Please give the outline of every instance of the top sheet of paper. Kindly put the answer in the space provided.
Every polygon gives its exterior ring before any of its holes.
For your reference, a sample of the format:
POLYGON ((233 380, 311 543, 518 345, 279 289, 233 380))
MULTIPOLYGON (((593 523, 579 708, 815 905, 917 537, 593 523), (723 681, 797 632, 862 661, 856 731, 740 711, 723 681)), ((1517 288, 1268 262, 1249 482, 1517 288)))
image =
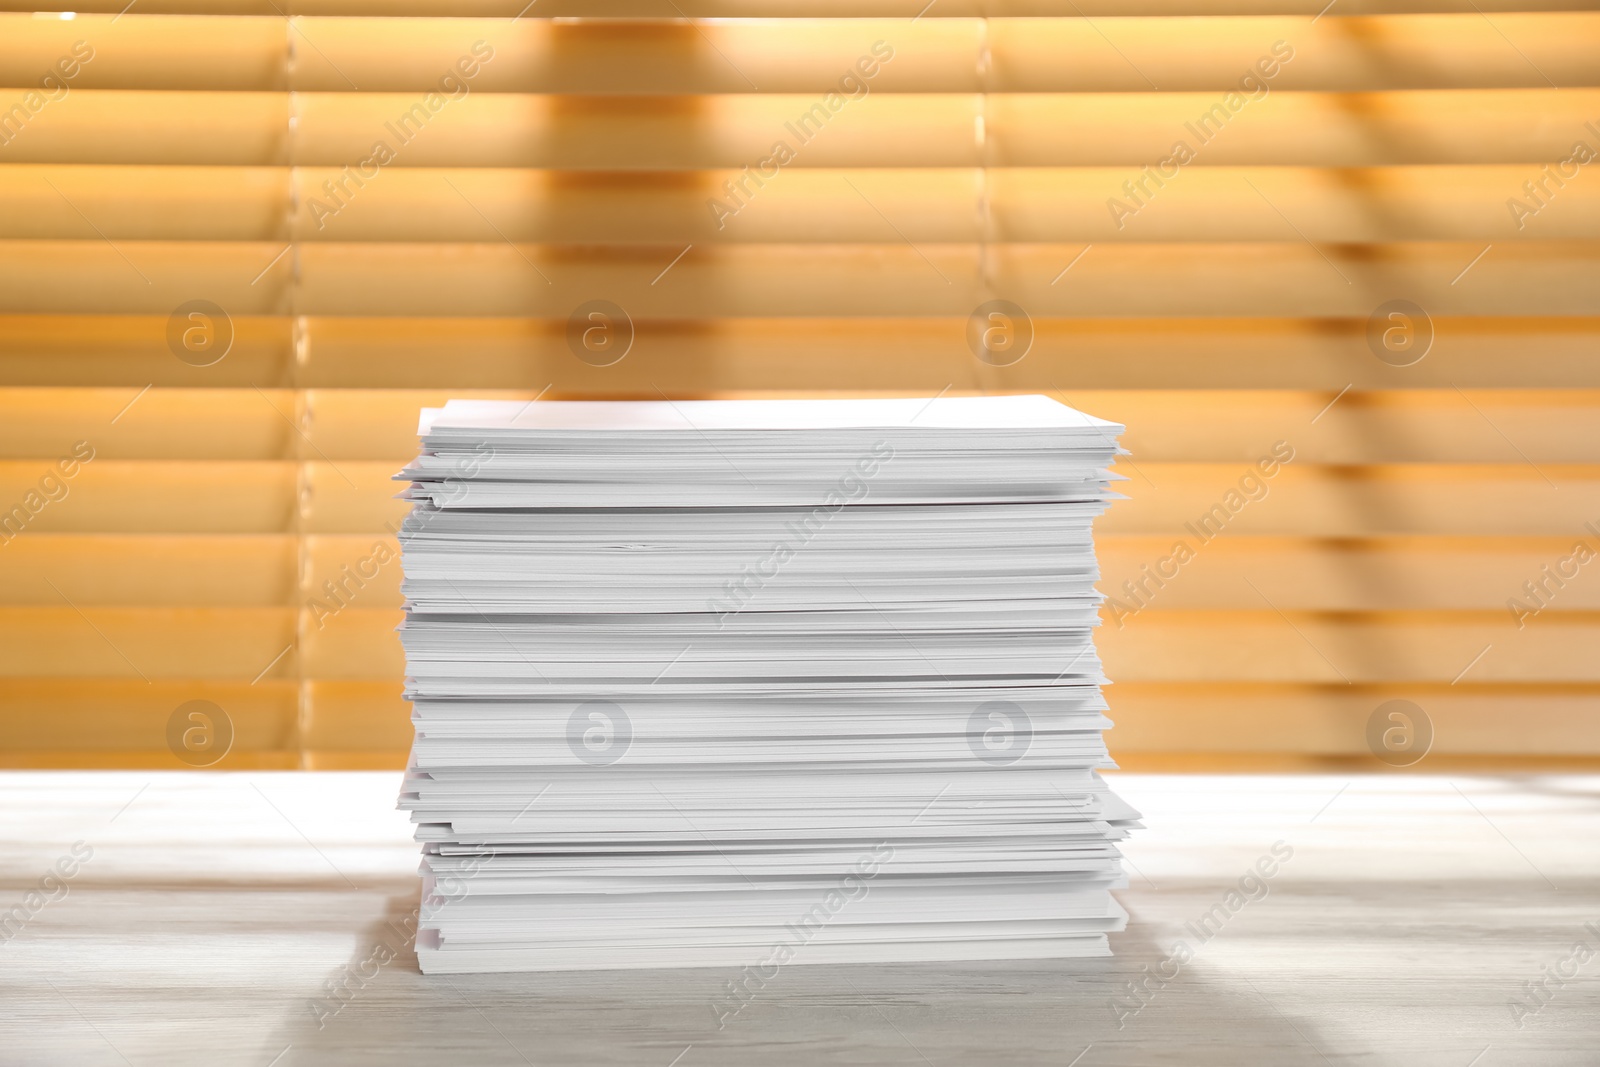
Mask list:
POLYGON ((895 428, 1015 431, 1033 429, 1090 429, 1109 434, 1121 434, 1123 426, 1085 414, 1043 395, 870 399, 815 399, 680 401, 576 401, 542 402, 474 400, 450 400, 444 408, 423 408, 418 433, 423 435, 449 428, 481 430, 559 430, 618 432, 666 430, 735 431, 895 428))

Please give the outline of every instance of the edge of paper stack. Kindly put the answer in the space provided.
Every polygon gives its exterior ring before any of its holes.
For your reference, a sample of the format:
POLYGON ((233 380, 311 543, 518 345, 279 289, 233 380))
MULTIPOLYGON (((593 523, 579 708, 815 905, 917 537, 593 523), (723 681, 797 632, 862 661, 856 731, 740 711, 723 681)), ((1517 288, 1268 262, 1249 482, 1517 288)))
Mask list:
POLYGON ((429 973, 1104 956, 1127 917, 1109 891, 1126 885, 1118 848, 1140 816, 1108 790, 1102 667, 1091 640, 1100 600, 1090 524, 1108 505, 1120 427, 1039 396, 891 400, 590 402, 453 401, 422 413, 420 456, 400 474, 413 507, 400 532, 407 610, 402 629, 416 737, 399 805, 411 812, 423 853, 417 959, 429 973))

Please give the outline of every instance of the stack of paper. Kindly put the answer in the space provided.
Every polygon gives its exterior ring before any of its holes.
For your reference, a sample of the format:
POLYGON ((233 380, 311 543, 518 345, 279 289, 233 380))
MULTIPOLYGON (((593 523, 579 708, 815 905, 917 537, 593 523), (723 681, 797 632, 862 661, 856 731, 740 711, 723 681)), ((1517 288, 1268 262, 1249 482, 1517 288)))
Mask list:
POLYGON ((411 810, 425 854, 417 955, 425 972, 1016 958, 1100 955, 1127 917, 1108 892, 1124 883, 1117 846, 1139 816, 1106 789, 1102 673, 1092 642, 1099 600, 1090 522, 1106 508, 1119 427, 1038 396, 863 401, 459 402, 423 412, 421 455, 402 474, 414 505, 401 533, 408 608, 403 629, 416 736, 400 806, 411 810))

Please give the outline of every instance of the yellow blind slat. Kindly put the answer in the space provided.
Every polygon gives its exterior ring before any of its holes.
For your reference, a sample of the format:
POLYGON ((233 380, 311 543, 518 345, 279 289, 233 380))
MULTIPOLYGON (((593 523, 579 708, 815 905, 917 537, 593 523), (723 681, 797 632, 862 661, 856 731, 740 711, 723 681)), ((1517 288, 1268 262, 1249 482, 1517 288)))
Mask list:
MULTIPOLYGON (((636 171, 756 167, 773 158, 778 140, 793 152, 789 167, 1127 166, 1133 171, 1169 158, 1180 139, 1193 151, 1193 166, 1291 165, 1337 167, 1454 164, 1534 164, 1564 160, 1600 108, 1600 89, 1544 88, 1359 93, 1275 92, 1230 112, 1226 94, 1214 92, 871 94, 833 109, 817 94, 743 94, 657 97, 610 97, 476 93, 430 111, 416 93, 245 92, 77 90, 43 109, 2 148, 9 162, 363 167, 370 173, 396 167, 506 167, 636 171)), ((25 87, 0 88, 0 99, 24 96, 25 87)))
POLYGON ((183 362, 168 348, 169 315, 0 314, 0 382, 14 386, 118 386, 129 402, 147 386, 193 388, 441 389, 482 394, 511 388, 523 400, 547 390, 551 398, 658 396, 656 389, 693 395, 792 392, 909 392, 1087 389, 1293 389, 1325 390, 1329 401, 1348 386, 1356 390, 1600 387, 1600 317, 1432 316, 1435 346, 1426 358, 1410 366, 1393 366, 1375 358, 1366 338, 1368 312, 1359 317, 1302 319, 1214 317, 1110 318, 1033 317, 1035 343, 1024 360, 1004 368, 978 364, 964 339, 965 318, 776 318, 656 320, 635 316, 635 350, 617 364, 599 369, 577 358, 565 342, 566 313, 545 319, 231 315, 233 346, 223 360, 203 367, 183 362), (1507 350, 1535 350, 1538 359, 1507 359, 1507 350))
POLYGON ((1496 247, 1489 256, 1478 243, 1428 242, 1320 247, 1307 242, 1200 244, 1130 244, 1099 246, 1068 284, 1051 284, 1083 245, 958 245, 902 242, 847 246, 767 245, 691 249, 674 265, 675 248, 621 249, 485 244, 303 244, 289 254, 269 243, 187 242, 11 241, 12 255, 0 260, 0 312, 157 313, 203 297, 232 314, 257 315, 288 311, 291 287, 301 313, 322 315, 561 316, 600 293, 638 318, 941 316, 959 320, 997 292, 1040 317, 1224 316, 1366 318, 1386 299, 1408 298, 1434 314, 1592 316, 1600 312, 1600 287, 1588 284, 1600 263, 1600 241, 1526 241, 1496 247), (1469 284, 1454 282, 1470 266, 1469 284))
MULTIPOLYGON (((898 0, 676 0, 665 13, 659 0, 544 0, 539 18, 649 20, 670 26, 678 19, 733 19, 878 18, 906 20, 919 12, 898 0)), ((147 0, 139 6, 148 14, 199 14, 215 16, 316 16, 464 18, 510 20, 530 14, 520 0, 266 0, 147 0)), ((1079 0, 1068 6, 1056 0, 945 0, 918 17, 932 19, 1153 16, 1180 18, 1270 14, 1306 17, 1308 9, 1296 0, 1111 0, 1079 0)), ((1344 0, 1342 16, 1409 13, 1539 13, 1588 10, 1587 0, 1344 0)), ((119 0, 84 0, 70 8, 40 9, 37 0, 0 0, 0 10, 29 12, 59 10, 116 14, 119 0)))
POLYGON ((1600 184, 1573 183, 1561 193, 1560 212, 1530 217, 1509 212, 1504 202, 1528 177, 1527 165, 1456 165, 1337 169, 1271 166, 1195 168, 1160 184, 1124 167, 1039 168, 801 169, 765 184, 744 205, 726 191, 747 177, 739 170, 617 174, 518 169, 399 168, 357 188, 336 168, 20 164, 0 169, 0 197, 18 209, 0 220, 0 239, 84 239, 99 234, 110 240, 457 243, 496 239, 557 245, 876 243, 896 230, 908 241, 930 243, 1193 242, 1310 240, 1338 244, 1471 239, 1497 242, 1600 237, 1600 184), (987 220, 972 209, 982 197, 990 206, 987 220), (344 180, 350 195, 326 192, 344 180), (1124 183, 1146 182, 1130 194, 1124 183))
POLYGON ((690 95, 713 93, 827 93, 877 45, 888 61, 871 64, 870 91, 882 93, 1150 91, 1228 91, 1282 40, 1289 61, 1272 65, 1271 89, 1334 91, 1595 85, 1600 75, 1587 43, 1600 33, 1600 16, 1591 11, 1504 13, 1490 22, 1470 7, 1455 15, 1392 14, 1307 20, 1305 16, 1140 17, 991 19, 811 18, 727 21, 695 26, 525 18, 509 24, 466 18, 297 17, 291 32, 280 15, 179 17, 143 14, 144 3, 118 18, 89 15, 71 21, 0 14, 0 29, 11 45, 0 58, 0 84, 28 85, 80 40, 91 42, 95 56, 72 81, 77 89, 201 89, 351 92, 428 92, 466 55, 468 92, 690 95), (986 48, 992 59, 987 69, 975 62, 986 48))

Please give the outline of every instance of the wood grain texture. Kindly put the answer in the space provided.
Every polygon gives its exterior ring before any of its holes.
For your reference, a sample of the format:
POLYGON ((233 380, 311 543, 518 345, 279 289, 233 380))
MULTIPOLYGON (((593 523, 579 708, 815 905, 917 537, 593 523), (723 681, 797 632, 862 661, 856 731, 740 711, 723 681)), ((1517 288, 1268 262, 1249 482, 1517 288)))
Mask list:
POLYGON ((1151 824, 1127 846, 1132 884, 1118 894, 1133 918, 1107 961, 784 968, 719 1032, 711 1004, 737 972, 725 969, 424 978, 398 932, 417 903, 415 847, 393 802, 399 774, 0 774, 0 901, 18 901, 77 841, 94 852, 67 881, 67 895, 41 907, 2 950, 0 1036, 7 1064, 250 1065, 470 1063, 743 1067, 746 1063, 957 1066, 971 1064, 1131 1067, 1344 1064, 1390 1067, 1588 1067, 1600 1032, 1593 959, 1518 1028, 1508 1005, 1583 939, 1593 946, 1600 867, 1600 777, 1297 776, 1293 777, 1118 776, 1116 784, 1151 824), (1203 941, 1193 928, 1278 841, 1294 851, 1271 878, 1203 941), (1182 941, 1193 955, 1135 1014, 1112 1008, 1129 984, 1159 970, 1182 941), (380 946, 398 956, 386 966, 363 966, 380 946), (349 982, 348 999, 324 1003, 330 984, 349 982))

